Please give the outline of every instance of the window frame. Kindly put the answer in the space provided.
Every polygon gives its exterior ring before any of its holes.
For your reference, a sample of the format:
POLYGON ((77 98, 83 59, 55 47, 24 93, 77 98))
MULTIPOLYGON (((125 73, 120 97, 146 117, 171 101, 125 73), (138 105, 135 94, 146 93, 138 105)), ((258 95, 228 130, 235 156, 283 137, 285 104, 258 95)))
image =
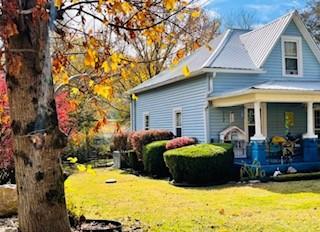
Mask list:
POLYGON ((143 115, 143 129, 146 130, 150 130, 150 113, 148 112, 144 112, 143 115), (148 128, 146 125, 146 117, 148 117, 148 128))
MULTIPOLYGON (((285 77, 302 77, 303 75, 303 65, 302 46, 302 41, 301 37, 293 36, 282 36, 281 38, 282 56, 282 75, 285 77), (298 74, 287 74, 286 71, 286 58, 291 58, 288 55, 288 57, 285 54, 285 42, 295 42, 297 46, 297 62, 298 74)), ((296 59, 292 57, 291 57, 292 59, 296 59)))
POLYGON ((176 108, 174 108, 172 112, 173 131, 175 136, 177 136, 177 129, 180 128, 181 132, 181 136, 178 136, 181 137, 182 137, 183 133, 183 115, 182 108, 180 107, 176 108), (180 113, 181 117, 180 116, 181 120, 180 127, 177 126, 177 122, 176 119, 177 119, 176 117, 177 113, 180 113))

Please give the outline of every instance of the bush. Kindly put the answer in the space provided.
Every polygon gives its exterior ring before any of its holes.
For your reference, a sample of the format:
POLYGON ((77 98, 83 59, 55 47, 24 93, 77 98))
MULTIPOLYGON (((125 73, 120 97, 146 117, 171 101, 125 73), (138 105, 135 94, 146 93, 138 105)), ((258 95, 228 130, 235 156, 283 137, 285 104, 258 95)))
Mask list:
POLYGON ((195 139, 188 137, 179 137, 181 138, 176 138, 172 140, 167 143, 166 148, 168 150, 179 148, 186 146, 192 145, 197 143, 196 142, 195 139))
POLYGON ((143 163, 140 159, 139 161, 137 154, 133 151, 132 151, 128 153, 128 166, 130 167, 134 170, 138 171, 142 171, 143 169, 143 163))
POLYGON ((159 141, 153 142, 145 146, 143 150, 143 158, 144 170, 148 173, 152 175, 154 175, 158 177, 168 176, 169 172, 164 161, 163 154, 166 150, 166 145, 168 141, 164 140, 166 141, 159 141))
POLYGON ((139 158, 142 158, 143 148, 146 145, 152 142, 156 141, 167 140, 171 140, 174 136, 172 132, 164 130, 150 130, 146 131, 142 131, 136 132, 131 136, 131 142, 133 150, 136 152, 139 158))
POLYGON ((197 145, 193 145, 185 147, 167 151, 164 154, 165 162, 169 170, 173 177, 175 182, 180 183, 198 184, 215 183, 221 183, 227 180, 229 180, 232 174, 234 154, 233 153, 232 145, 228 144, 217 145, 207 144, 201 144, 197 145))
POLYGON ((130 138, 132 134, 131 132, 118 132, 120 133, 115 133, 112 137, 112 150, 121 151, 125 151, 132 150, 131 141, 130 143, 130 138))

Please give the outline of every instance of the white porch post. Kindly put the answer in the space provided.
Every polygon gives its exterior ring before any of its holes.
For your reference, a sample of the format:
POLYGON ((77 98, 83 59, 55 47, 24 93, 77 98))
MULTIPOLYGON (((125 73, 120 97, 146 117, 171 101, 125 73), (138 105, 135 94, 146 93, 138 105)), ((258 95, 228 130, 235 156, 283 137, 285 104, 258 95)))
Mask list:
POLYGON ((314 119, 313 104, 315 103, 311 102, 308 102, 307 105, 307 132, 303 137, 307 139, 312 139, 317 138, 317 135, 315 135, 314 126, 314 119))
POLYGON ((307 105, 307 133, 303 135, 303 153, 304 161, 307 162, 318 162, 319 159, 318 154, 318 147, 317 140, 318 136, 316 134, 315 136, 314 123, 314 122, 313 102, 308 102, 307 105))
POLYGON ((259 102, 255 102, 254 105, 254 109, 255 125, 255 135, 250 139, 253 140, 263 140, 267 139, 262 135, 262 129, 261 131, 262 126, 261 121, 261 103, 259 102))

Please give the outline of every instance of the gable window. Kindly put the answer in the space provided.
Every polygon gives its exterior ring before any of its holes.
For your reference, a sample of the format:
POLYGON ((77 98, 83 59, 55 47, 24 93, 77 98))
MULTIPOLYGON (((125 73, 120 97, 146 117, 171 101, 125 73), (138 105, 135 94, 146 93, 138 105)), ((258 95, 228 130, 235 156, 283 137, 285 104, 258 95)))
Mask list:
POLYGON ((147 112, 145 112, 143 118, 143 122, 144 130, 149 130, 150 128, 150 114, 147 112))
POLYGON ((283 72, 283 76, 294 76, 298 77, 303 75, 302 72, 302 57, 301 38, 299 37, 293 37, 285 36, 283 37, 282 38, 282 46, 283 72))
POLYGON ((177 137, 181 137, 182 135, 182 110, 180 109, 174 109, 173 116, 174 116, 173 121, 174 119, 174 132, 176 136, 177 137))
POLYGON ((314 116, 315 122, 314 126, 315 124, 315 134, 319 136, 317 137, 320 138, 320 109, 315 109, 314 112, 314 116))

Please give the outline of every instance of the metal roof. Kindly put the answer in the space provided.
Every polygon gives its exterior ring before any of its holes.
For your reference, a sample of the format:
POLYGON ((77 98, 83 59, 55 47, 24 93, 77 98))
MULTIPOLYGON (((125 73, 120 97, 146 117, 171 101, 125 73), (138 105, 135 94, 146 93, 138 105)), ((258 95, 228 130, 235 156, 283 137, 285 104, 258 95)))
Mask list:
POLYGON ((214 99, 234 96, 238 96, 249 93, 253 91, 266 91, 270 90, 281 91, 286 91, 291 92, 289 91, 297 92, 301 91, 302 92, 320 92, 320 81, 312 80, 274 80, 272 81, 268 81, 264 82, 245 88, 239 90, 226 92, 217 94, 213 92, 207 96, 211 99, 214 99))
POLYGON ((261 67, 265 60, 280 37, 296 12, 294 11, 275 20, 268 24, 264 26, 247 33, 240 36, 240 38, 245 47, 253 62, 257 67, 261 67))

